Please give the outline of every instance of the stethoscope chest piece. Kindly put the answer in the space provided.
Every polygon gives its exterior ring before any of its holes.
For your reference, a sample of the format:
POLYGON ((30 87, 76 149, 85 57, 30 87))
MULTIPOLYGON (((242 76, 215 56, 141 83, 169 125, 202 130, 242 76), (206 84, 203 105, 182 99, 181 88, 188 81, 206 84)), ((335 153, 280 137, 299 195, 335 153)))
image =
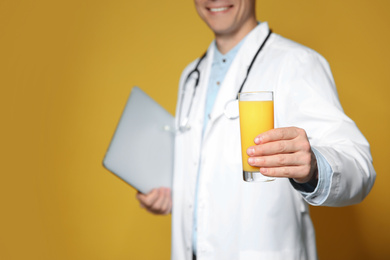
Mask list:
POLYGON ((239 113, 238 100, 236 99, 231 99, 233 100, 229 100, 225 105, 224 110, 224 114, 227 118, 231 120, 239 118, 239 113))

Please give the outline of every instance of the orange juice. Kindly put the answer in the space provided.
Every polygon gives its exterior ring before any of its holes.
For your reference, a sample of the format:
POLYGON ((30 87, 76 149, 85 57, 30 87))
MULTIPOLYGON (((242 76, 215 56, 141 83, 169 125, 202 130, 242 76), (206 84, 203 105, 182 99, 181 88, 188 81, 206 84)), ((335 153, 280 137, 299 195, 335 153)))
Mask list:
POLYGON ((273 101, 239 101, 239 109, 240 123, 241 139, 242 155, 243 171, 250 172, 258 172, 260 168, 251 166, 248 164, 248 160, 247 149, 251 146, 255 145, 254 140, 257 135, 264 132, 274 128, 274 122, 273 101))

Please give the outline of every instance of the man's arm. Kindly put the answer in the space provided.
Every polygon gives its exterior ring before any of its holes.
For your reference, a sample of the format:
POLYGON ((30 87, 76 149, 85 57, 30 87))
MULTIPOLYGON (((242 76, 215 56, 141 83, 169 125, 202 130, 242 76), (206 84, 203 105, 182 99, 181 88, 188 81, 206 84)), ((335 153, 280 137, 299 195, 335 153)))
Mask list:
POLYGON ((313 192, 300 191, 306 201, 313 205, 336 206, 344 206, 358 203, 364 199, 372 188, 376 175, 373 166, 368 143, 353 121, 345 115, 338 98, 336 89, 328 63, 323 57, 308 49, 302 48, 292 48, 286 56, 275 87, 277 98, 275 105, 276 117, 276 126, 281 127, 259 135, 253 146, 249 149, 248 153, 252 158, 254 165, 259 166, 264 175, 292 178, 298 183, 315 181, 315 168, 318 168, 318 184, 313 192), (314 167, 315 163, 314 159, 319 156, 320 160, 316 163, 324 167, 314 167))

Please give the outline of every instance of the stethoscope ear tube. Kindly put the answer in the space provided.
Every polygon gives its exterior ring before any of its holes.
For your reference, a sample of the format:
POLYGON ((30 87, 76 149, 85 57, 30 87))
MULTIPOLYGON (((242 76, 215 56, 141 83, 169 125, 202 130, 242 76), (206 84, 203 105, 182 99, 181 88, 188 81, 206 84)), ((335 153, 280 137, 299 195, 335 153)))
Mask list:
POLYGON ((198 68, 203 59, 206 57, 207 53, 206 51, 200 58, 197 63, 194 69, 188 74, 184 83, 182 92, 180 100, 179 116, 179 120, 178 124, 179 124, 177 131, 182 132, 188 131, 191 128, 188 124, 189 119, 189 115, 192 107, 193 101, 195 97, 196 90, 198 86, 200 79, 200 72, 198 68), (192 74, 197 74, 191 99, 187 112, 187 114, 183 121, 185 122, 181 122, 184 98, 184 97, 186 90, 187 83, 189 80, 192 74))
POLYGON ((258 55, 261 51, 265 45, 269 38, 272 33, 272 31, 270 28, 268 34, 262 44, 257 51, 252 60, 248 68, 247 73, 242 83, 238 92, 237 93, 236 99, 238 99, 238 95, 242 90, 244 86, 249 74, 256 59, 258 55))
MULTIPOLYGON (((198 68, 200 64, 207 54, 206 51, 200 58, 196 64, 195 68, 188 74, 184 82, 178 114, 179 118, 178 123, 179 125, 177 131, 182 132, 188 131, 190 128, 188 124, 189 120, 189 115, 192 108, 193 102, 195 95, 200 79, 200 72, 198 68), (186 91, 186 85, 190 78, 193 74, 197 74, 191 99, 187 112, 186 116, 183 121, 181 121, 182 115, 183 105, 184 99, 184 95, 186 91)), ((247 73, 243 81, 237 94, 236 99, 229 100, 226 104, 223 112, 225 116, 229 119, 233 120, 239 118, 238 107, 238 96, 241 92, 243 88, 251 70, 254 63, 258 55, 261 51, 265 45, 273 31, 270 29, 265 39, 257 51, 252 60, 248 68, 247 73)))

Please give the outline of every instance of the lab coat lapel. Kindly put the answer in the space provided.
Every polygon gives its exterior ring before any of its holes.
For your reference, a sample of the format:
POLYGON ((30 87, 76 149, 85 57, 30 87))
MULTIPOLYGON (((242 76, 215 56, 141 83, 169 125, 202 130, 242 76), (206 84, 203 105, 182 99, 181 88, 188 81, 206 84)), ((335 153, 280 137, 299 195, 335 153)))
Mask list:
MULTIPOLYGON (((223 116, 226 104, 231 100, 236 99, 239 89, 246 75, 249 66, 256 52, 265 39, 268 33, 268 24, 265 22, 259 25, 253 30, 248 35, 243 44, 238 52, 227 73, 224 79, 216 99, 206 130, 205 136, 216 121, 219 117, 223 116)), ((260 53, 256 60, 257 61, 262 58, 260 53)), ((256 73, 252 70, 250 76, 256 73)), ((243 90, 245 92, 245 85, 243 90)), ((237 104, 237 111, 238 109, 238 102, 237 104)))
POLYGON ((211 44, 207 50, 207 54, 204 60, 199 67, 200 75, 200 79, 194 102, 193 108, 191 109, 191 113, 193 113, 193 116, 191 116, 192 121, 191 124, 191 128, 195 131, 197 136, 201 139, 202 137, 205 108, 205 104, 209 79, 214 52, 213 44, 211 44))

